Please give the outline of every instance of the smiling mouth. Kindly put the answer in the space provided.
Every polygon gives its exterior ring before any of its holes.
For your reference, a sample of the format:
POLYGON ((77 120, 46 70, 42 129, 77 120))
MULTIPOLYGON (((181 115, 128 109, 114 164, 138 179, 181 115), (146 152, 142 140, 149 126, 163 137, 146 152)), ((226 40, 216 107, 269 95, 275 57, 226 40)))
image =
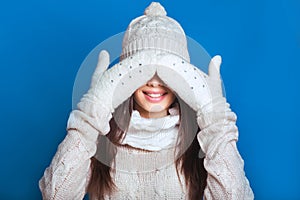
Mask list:
POLYGON ((148 102, 153 103, 159 103, 163 101, 168 93, 169 92, 162 91, 164 92, 159 92, 147 91, 143 91, 143 93, 145 96, 145 98, 148 102))
POLYGON ((157 93, 151 93, 143 91, 144 94, 152 98, 158 98, 167 94, 167 92, 157 93))

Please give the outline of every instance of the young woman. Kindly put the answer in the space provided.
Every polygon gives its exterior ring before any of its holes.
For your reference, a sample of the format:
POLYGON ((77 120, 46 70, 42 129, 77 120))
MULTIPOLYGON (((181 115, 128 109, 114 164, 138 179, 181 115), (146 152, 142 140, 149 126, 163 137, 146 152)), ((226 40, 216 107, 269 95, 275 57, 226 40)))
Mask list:
POLYGON ((146 10, 144 15, 133 20, 130 24, 124 37, 121 61, 108 70, 109 56, 106 51, 99 52, 99 60, 89 90, 82 98, 78 105, 78 109, 71 112, 67 126, 68 133, 39 183, 44 199, 82 199, 87 192, 91 199, 234 199, 253 199, 253 194, 248 181, 244 174, 243 161, 237 149, 238 130, 235 124, 236 118, 222 94, 220 72, 221 56, 214 56, 209 65, 209 74, 207 75, 194 66, 190 64, 185 35, 180 25, 174 20, 166 16, 166 12, 159 3, 152 3, 146 10))

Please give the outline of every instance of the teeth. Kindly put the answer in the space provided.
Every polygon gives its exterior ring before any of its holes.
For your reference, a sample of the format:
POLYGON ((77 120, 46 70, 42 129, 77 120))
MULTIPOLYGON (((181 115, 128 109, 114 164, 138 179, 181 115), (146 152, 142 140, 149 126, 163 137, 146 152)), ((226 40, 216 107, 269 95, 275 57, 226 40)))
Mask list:
POLYGON ((148 94, 150 93, 146 94, 151 97, 156 98, 162 96, 162 94, 148 94))

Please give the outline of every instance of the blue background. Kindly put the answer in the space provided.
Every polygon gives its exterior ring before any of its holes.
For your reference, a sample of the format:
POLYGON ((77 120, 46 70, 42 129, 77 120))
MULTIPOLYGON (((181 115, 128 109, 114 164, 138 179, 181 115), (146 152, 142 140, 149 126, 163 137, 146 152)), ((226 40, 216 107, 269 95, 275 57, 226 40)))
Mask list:
MULTIPOLYGON (((65 128, 69 113, 72 108, 72 90, 77 71, 86 56, 94 47, 107 38, 125 30, 132 19, 142 14, 144 9, 151 2, 144 0, 81 1, 61 0, 27 1, 13 0, 0 3, 0 56, 1 60, 0 87, 1 102, 0 129, 1 136, 0 145, 1 154, 0 177, 0 199, 40 199, 41 195, 38 188, 38 181, 49 164, 59 144, 66 134, 65 128)), ((245 170, 257 199, 300 199, 300 166, 299 162, 300 146, 299 116, 300 88, 299 74, 300 70, 300 2, 296 0, 253 0, 249 1, 225 0, 198 1, 186 0, 184 1, 161 1, 170 16, 178 20, 185 30, 186 34, 199 42, 211 55, 218 54, 223 55, 222 75, 226 88, 227 98, 238 117, 238 124, 240 135, 238 146, 245 161, 245 170)))

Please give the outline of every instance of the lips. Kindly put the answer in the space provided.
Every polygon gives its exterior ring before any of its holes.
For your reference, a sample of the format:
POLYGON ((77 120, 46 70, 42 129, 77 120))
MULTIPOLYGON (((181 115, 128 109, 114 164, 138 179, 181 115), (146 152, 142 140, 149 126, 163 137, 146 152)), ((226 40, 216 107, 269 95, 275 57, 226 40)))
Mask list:
POLYGON ((153 103, 157 103, 163 100, 165 96, 168 93, 165 91, 143 91, 143 93, 145 96, 145 97, 149 102, 153 103))

